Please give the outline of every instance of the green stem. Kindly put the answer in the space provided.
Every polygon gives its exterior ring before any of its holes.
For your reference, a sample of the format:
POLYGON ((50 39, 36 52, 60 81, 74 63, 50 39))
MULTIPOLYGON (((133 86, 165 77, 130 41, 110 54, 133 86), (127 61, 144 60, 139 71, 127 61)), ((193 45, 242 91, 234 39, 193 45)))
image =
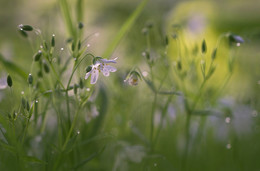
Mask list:
POLYGON ((151 121, 150 125, 151 123, 150 128, 151 129, 150 136, 151 150, 151 152, 153 152, 153 148, 154 146, 153 141, 154 127, 154 116, 156 107, 157 99, 157 93, 154 93, 154 99, 152 107, 151 116, 151 121))

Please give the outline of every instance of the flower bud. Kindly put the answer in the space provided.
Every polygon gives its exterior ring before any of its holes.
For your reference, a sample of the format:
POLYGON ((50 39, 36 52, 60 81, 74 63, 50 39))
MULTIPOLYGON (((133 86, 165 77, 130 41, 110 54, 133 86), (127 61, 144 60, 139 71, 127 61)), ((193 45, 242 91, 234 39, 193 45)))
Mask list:
POLYGON ((34 56, 34 61, 39 61, 41 57, 42 53, 42 51, 40 49, 34 56))
POLYGON ((12 83, 13 85, 12 79, 10 75, 8 75, 7 78, 7 83, 9 87, 12 87, 12 83))
POLYGON ((80 29, 82 29, 84 26, 85 25, 81 22, 79 22, 78 27, 80 29))
POLYGON ((71 50, 74 51, 75 49, 75 43, 73 42, 71 46, 71 50))
POLYGON ((165 36, 165 44, 168 45, 169 43, 168 36, 165 36))
POLYGON ((55 35, 53 33, 51 41, 51 46, 54 47, 55 45, 55 35))
POLYGON ((86 71, 87 73, 91 71, 92 70, 92 66, 88 66, 86 69, 86 71))
POLYGON ((136 71, 132 71, 130 74, 129 78, 124 81, 127 82, 129 85, 134 86, 138 85, 139 78, 141 78, 139 73, 136 71))
POLYGON ((177 68, 180 72, 182 69, 182 64, 180 60, 178 60, 177 63, 177 68))
POLYGON ((228 36, 230 43, 244 43, 244 40, 241 36, 233 34, 229 34, 228 36))
POLYGON ((84 83, 82 79, 83 78, 80 78, 79 85, 79 86, 82 90, 84 87, 84 83))
POLYGON ((142 53, 142 57, 143 56, 148 60, 150 60, 150 56, 149 52, 145 51, 142 53))
POLYGON ((33 81, 33 77, 32 74, 29 74, 28 79, 28 84, 31 85, 32 85, 33 81))
POLYGON ((21 24, 20 23, 19 28, 25 31, 32 31, 33 29, 33 27, 29 25, 25 25, 21 24))
POLYGON ((78 42, 78 50, 80 50, 81 46, 81 42, 79 40, 78 42))
POLYGON ((73 89, 75 96, 77 94, 77 90, 78 88, 77 84, 74 84, 73 89))
POLYGON ((23 29, 19 29, 19 33, 24 37, 28 37, 28 35, 23 29))
POLYGON ((213 51, 211 57, 213 61, 216 57, 217 52, 217 48, 216 47, 213 51))
POLYGON ((46 73, 49 73, 50 70, 48 65, 45 61, 43 64, 44 70, 46 73))
POLYGON ((205 54, 207 51, 207 47, 205 39, 204 39, 202 43, 202 45, 201 49, 203 54, 205 54))

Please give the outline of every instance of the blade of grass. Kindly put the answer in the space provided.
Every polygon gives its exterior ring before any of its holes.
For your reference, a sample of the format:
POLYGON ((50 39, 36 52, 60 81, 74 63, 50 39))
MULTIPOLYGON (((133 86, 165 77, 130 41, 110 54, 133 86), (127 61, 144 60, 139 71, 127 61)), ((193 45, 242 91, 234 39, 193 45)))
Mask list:
POLYGON ((22 68, 21 68, 15 64, 9 61, 7 61, 0 53, 0 64, 1 64, 5 67, 8 72, 13 72, 25 79, 27 79, 27 75, 22 68))
POLYGON ((69 34, 69 36, 73 37, 74 39, 76 38, 76 34, 73 26, 73 22, 72 21, 70 12, 69 7, 67 1, 68 0, 59 0, 61 11, 63 15, 66 25, 67 30, 69 34))
POLYGON ((119 43, 126 34, 130 29, 132 27, 136 20, 143 10, 145 6, 149 0, 143 0, 135 10, 129 17, 125 22, 118 32, 117 34, 108 47, 103 54, 102 57, 107 58, 112 55, 113 52, 119 43))

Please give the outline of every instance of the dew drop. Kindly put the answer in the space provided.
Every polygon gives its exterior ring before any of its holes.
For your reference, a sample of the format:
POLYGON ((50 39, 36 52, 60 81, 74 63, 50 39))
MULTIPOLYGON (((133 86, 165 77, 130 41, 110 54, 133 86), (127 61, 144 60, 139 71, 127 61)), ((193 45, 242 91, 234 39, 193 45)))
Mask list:
POLYGON ((238 43, 235 45, 239 47, 239 46, 242 44, 238 43))
POLYGON ((78 58, 74 58, 75 62, 77 59, 78 58))
POLYGON ((90 88, 86 88, 86 91, 90 91, 90 88))
POLYGON ((36 100, 35 103, 38 103, 38 100, 36 100))
POLYGON ((63 49, 65 48, 61 48, 61 51, 65 50, 63 49))
POLYGON ((24 91, 21 91, 21 94, 24 95, 24 91))
POLYGON ((40 48, 43 49, 43 47, 44 46, 40 45, 40 48))
POLYGON ((87 47, 90 47, 90 44, 87 44, 87 47))
POLYGON ((80 133, 80 131, 77 131, 78 136, 80 133))

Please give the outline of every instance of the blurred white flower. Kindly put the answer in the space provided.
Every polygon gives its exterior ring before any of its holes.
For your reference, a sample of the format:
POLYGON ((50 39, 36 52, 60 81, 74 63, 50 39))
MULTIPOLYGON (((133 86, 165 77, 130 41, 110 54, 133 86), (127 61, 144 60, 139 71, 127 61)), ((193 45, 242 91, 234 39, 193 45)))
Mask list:
POLYGON ((103 59, 99 57, 97 57, 93 65, 91 65, 91 68, 89 72, 88 70, 85 76, 85 79, 89 79, 88 78, 91 74, 91 82, 89 83, 94 84, 97 82, 99 75, 100 70, 102 72, 104 76, 108 77, 110 74, 110 72, 115 72, 118 70, 114 67, 107 64, 110 63, 116 63, 117 58, 111 60, 103 59))

